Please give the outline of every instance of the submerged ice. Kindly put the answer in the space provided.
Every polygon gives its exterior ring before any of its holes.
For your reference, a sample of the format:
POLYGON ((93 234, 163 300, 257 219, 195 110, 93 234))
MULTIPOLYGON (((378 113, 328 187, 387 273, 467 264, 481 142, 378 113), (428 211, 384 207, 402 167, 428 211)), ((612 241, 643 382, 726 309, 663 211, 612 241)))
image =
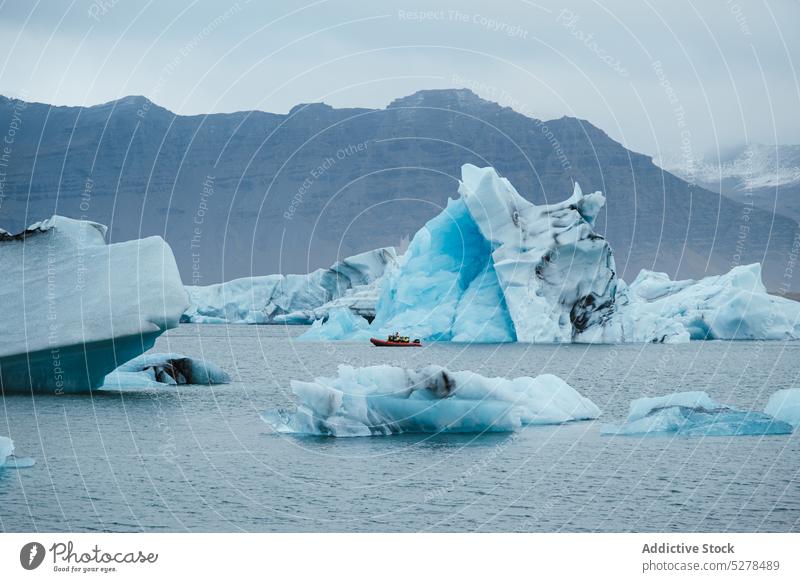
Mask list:
POLYGON ((48 220, 34 224, 16 236, 0 230, 0 272, 4 273, 0 287, 0 302, 3 306, 2 324, 3 332, 0 336, 0 388, 7 392, 71 392, 88 391, 99 386, 106 375, 119 365, 152 347, 157 336, 176 325, 187 306, 187 297, 170 247, 159 236, 107 245, 105 240, 106 228, 96 223, 54 216, 48 220))
POLYGON ((513 431, 527 425, 564 423, 569 421, 595 419, 601 414, 598 407, 558 377, 547 374, 534 378, 524 377, 513 379, 484 377, 468 371, 451 372, 441 366, 429 366, 418 369, 406 369, 388 366, 354 367, 340 364, 336 378, 317 378, 312 382, 292 381, 291 387, 296 403, 296 410, 292 412, 274 410, 263 413, 262 418, 273 432, 282 433, 346 437, 414 433, 513 431))
POLYGON ((607 241, 591 228, 606 199, 598 192, 584 195, 576 183, 573 195, 562 203, 539 206, 528 202, 492 168, 478 168, 467 163, 463 167, 458 199, 450 200, 446 208, 418 231, 398 266, 381 278, 374 322, 327 311, 328 323, 317 322, 304 338, 316 340, 362 339, 402 330, 405 335, 426 340, 473 342, 574 342, 597 343, 638 342, 683 342, 695 339, 800 339, 800 303, 768 294, 761 280, 760 265, 734 267, 729 273, 700 280, 671 281, 666 274, 643 271, 629 287, 617 277, 613 253, 607 241))
POLYGON ((607 429, 606 434, 627 435, 635 435, 671 433, 686 436, 729 436, 752 435, 787 434, 792 432, 792 426, 767 414, 755 411, 743 411, 721 404, 702 391, 676 393, 659 397, 651 397, 636 399, 631 403, 628 417, 624 426, 607 429))
POLYGON ((214 364, 202 359, 198 359, 176 353, 149 353, 140 356, 120 366, 105 378, 102 388, 107 390, 122 389, 150 388, 166 385, 178 385, 187 384, 208 385, 229 383, 230 377, 226 372, 214 364))

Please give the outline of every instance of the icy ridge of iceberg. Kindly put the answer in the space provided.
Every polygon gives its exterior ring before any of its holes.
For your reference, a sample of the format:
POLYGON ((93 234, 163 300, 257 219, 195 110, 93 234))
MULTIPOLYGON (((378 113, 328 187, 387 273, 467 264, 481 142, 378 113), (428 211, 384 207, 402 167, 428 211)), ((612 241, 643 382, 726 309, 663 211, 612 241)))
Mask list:
POLYGON ((398 262, 394 248, 388 247, 370 251, 344 259, 325 269, 319 269, 305 275, 282 275, 278 274, 237 279, 218 284, 203 286, 186 286, 191 304, 181 321, 197 323, 234 323, 257 324, 283 323, 290 324, 307 324, 327 315, 328 310, 338 307, 352 307, 355 312, 365 316, 374 316, 374 302, 378 292, 376 282, 398 262))
POLYGON ((7 392, 73 392, 88 391, 99 386, 105 376, 117 366, 152 347, 158 335, 177 325, 187 305, 187 297, 170 247, 159 237, 109 244, 105 240, 106 228, 96 223, 66 218, 56 215, 17 234, 0 233, 0 271, 4 276, 0 288, 0 302, 4 306, 3 325, 4 333, 0 335, 0 388, 7 392))
POLYGON ((616 341, 619 337, 619 330, 611 320, 615 304, 616 276, 613 254, 607 241, 592 231, 592 224, 606 200, 600 192, 583 195, 579 186, 575 184, 573 195, 564 202, 541 206, 534 205, 520 196, 508 180, 499 176, 493 168, 480 168, 467 164, 462 167, 462 179, 459 191, 484 239, 491 244, 493 265, 512 321, 518 341, 541 343, 579 341, 616 341))
POLYGON ((312 382, 292 381, 291 386, 297 405, 296 411, 288 413, 276 410, 263 413, 262 418, 273 432, 306 435, 320 435, 344 437, 415 433, 513 431, 527 425, 554 424, 597 418, 600 414, 598 407, 557 376, 546 374, 534 378, 522 377, 511 380, 503 378, 488 378, 469 371, 451 372, 440 366, 429 366, 417 369, 404 369, 385 365, 357 368, 340 364, 336 378, 317 378, 312 382))
POLYGON ((181 385, 185 384, 204 385, 224 384, 230 382, 230 378, 227 373, 216 365, 206 360, 194 358, 178 353, 148 353, 140 356, 120 366, 105 378, 102 388, 107 390, 122 389, 151 388, 166 385, 181 385))
POLYGON ((771 396, 765 408, 764 412, 780 420, 788 423, 796 427, 800 427, 800 388, 787 389, 779 390, 771 396))
POLYGON ((0 469, 7 468, 25 468, 33 466, 35 463, 35 459, 16 457, 14 454, 14 443, 9 437, 0 436, 0 469))
POLYGON ((729 436, 787 434, 792 432, 792 426, 767 414, 755 411, 743 411, 721 404, 702 391, 694 391, 670 394, 665 396, 641 398, 631 402, 629 414, 625 424, 620 427, 610 427, 603 434, 618 435, 673 434, 685 436, 729 436))

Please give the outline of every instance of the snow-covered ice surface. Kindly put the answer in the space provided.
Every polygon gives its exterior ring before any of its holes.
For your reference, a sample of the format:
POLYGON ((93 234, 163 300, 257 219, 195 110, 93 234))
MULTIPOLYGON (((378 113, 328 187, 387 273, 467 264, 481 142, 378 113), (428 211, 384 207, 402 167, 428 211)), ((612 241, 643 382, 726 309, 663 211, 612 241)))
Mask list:
POLYGON ((378 292, 377 281, 397 264, 397 256, 394 249, 386 247, 367 252, 344 259, 326 269, 319 269, 306 275, 272 275, 242 278, 219 284, 204 286, 187 286, 191 305, 182 318, 183 322, 204 323, 225 323, 268 324, 272 323, 307 324, 327 315, 329 310, 338 307, 349 307, 361 315, 372 316, 378 292))
POLYGON ((102 388, 109 390, 149 388, 171 385, 188 384, 203 385, 224 384, 230 382, 230 377, 225 371, 209 361, 193 358, 177 353, 148 353, 140 356, 120 366, 105 378, 102 388))
POLYGON ((793 388, 780 390, 771 396, 765 408, 764 412, 780 420, 788 423, 796 427, 800 426, 800 388, 793 388))
POLYGON ((629 414, 625 424, 620 427, 610 427, 604 433, 612 435, 635 435, 668 433, 686 436, 729 436, 752 435, 787 434, 792 432, 792 425, 761 412, 740 410, 720 404, 703 391, 693 391, 670 394, 665 396, 641 398, 631 402, 629 414))
POLYGON ((14 456, 14 443, 9 437, 0 436, 0 469, 7 468, 25 468, 33 466, 35 464, 35 460, 30 458, 23 458, 14 456))
POLYGON ((274 410, 263 413, 262 418, 273 432, 283 433, 345 437, 414 433, 504 432, 517 430, 525 425, 556 424, 597 418, 600 414, 599 408, 558 377, 550 374, 512 379, 489 378, 467 371, 451 372, 440 366, 432 365, 417 369, 406 369, 384 365, 358 368, 340 364, 336 378, 318 377, 313 382, 291 381, 291 388, 297 404, 296 411, 290 413, 274 410))
POLYGON ((0 302, 3 306, 2 324, 3 332, 0 336, 0 381, 5 392, 82 392, 98 387, 105 376, 119 365, 151 348, 157 336, 176 325, 187 306, 187 299, 171 249, 159 236, 108 245, 105 240, 106 227, 95 223, 54 216, 15 235, 0 230, 0 272, 4 273, 0 287, 0 302))
POLYGON ((584 195, 576 183, 573 196, 561 203, 537 207, 520 196, 507 179, 500 177, 493 168, 480 169, 467 163, 463 168, 458 200, 450 200, 445 210, 426 224, 414 237, 398 268, 387 273, 381 285, 375 317, 371 324, 332 318, 330 324, 317 323, 305 338, 314 340, 363 339, 371 336, 382 337, 397 330, 411 337, 427 340, 464 342, 595 343, 651 342, 680 343, 695 339, 800 339, 800 303, 766 293, 759 264, 738 266, 726 274, 698 280, 671 281, 666 274, 643 271, 629 287, 617 278, 613 253, 607 241, 593 231, 592 225, 605 200, 600 192, 584 195))

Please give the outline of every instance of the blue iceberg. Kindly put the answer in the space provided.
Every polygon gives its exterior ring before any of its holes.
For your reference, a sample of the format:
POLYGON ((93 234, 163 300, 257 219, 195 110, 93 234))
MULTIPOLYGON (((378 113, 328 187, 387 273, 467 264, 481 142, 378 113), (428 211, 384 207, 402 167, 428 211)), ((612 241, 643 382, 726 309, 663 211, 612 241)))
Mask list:
POLYGON ((686 436, 727 436, 788 434, 792 432, 792 426, 765 413, 754 411, 743 411, 720 404, 703 391, 692 391, 651 398, 642 398, 632 401, 625 425, 607 429, 603 434, 618 435, 672 434, 686 436))
POLYGON ((336 378, 317 378, 312 382, 292 381, 291 386, 297 406, 293 412, 274 410, 263 413, 262 418, 274 433, 350 437, 405 433, 474 432, 500 432, 517 430, 526 425, 557 424, 573 421, 595 419, 601 414, 598 407, 558 377, 547 374, 534 378, 522 377, 511 380, 503 378, 487 378, 468 371, 452 372, 439 366, 429 366, 418 369, 406 369, 384 365, 358 368, 340 364, 336 378))

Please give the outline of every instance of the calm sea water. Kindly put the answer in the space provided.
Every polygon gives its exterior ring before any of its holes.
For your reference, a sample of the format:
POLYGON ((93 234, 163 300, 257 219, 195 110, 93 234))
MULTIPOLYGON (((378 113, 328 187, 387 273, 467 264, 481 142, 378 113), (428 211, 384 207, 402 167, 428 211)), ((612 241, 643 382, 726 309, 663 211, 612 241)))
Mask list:
POLYGON ((773 391, 798 385, 800 343, 708 342, 677 346, 485 346, 433 345, 417 350, 392 350, 351 343, 313 344, 292 341, 305 328, 183 325, 160 338, 155 349, 208 358, 229 371, 236 381, 219 387, 183 387, 156 392, 40 397, 7 396, 3 401, 0 434, 14 438, 18 454, 38 459, 32 469, 0 471, 0 529, 7 531, 796 531, 800 530, 800 435, 761 437, 602 437, 602 425, 622 421, 632 398, 702 388, 724 403, 761 409, 773 391), (290 405, 289 380, 334 374, 338 363, 414 366, 432 363, 501 377, 557 373, 603 409, 601 420, 555 427, 532 427, 514 435, 418 435, 348 439, 284 437, 268 434, 258 414, 265 409, 290 405))

